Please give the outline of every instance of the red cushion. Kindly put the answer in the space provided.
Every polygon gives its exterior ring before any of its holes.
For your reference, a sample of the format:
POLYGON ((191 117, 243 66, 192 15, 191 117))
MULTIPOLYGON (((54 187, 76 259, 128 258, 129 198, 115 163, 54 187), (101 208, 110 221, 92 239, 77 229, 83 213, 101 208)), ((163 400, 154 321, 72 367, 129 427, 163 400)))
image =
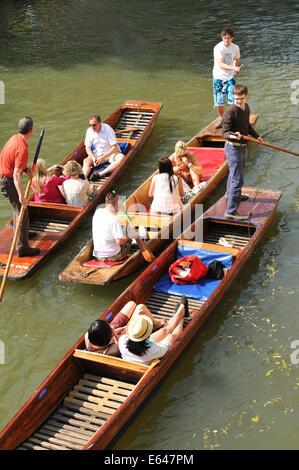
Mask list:
POLYGON ((112 262, 105 261, 101 261, 94 259, 83 264, 84 267, 104 268, 108 268, 112 266, 124 263, 125 260, 118 261, 112 262))
POLYGON ((225 161, 225 153, 224 149, 220 148, 210 148, 198 147, 192 148, 194 147, 188 147, 189 151, 195 154, 201 165, 203 169, 202 181, 207 181, 212 177, 225 161))

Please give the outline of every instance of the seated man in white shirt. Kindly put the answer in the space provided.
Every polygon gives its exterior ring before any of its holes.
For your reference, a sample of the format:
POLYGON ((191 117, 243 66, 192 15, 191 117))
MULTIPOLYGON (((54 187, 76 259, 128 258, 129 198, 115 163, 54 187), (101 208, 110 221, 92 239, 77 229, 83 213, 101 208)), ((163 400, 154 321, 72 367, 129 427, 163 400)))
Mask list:
POLYGON ((119 199, 117 194, 112 193, 108 193, 105 199, 106 207, 104 208, 98 206, 94 214, 92 222, 93 245, 94 245, 93 255, 97 260, 110 262, 115 261, 120 261, 126 258, 126 257, 131 245, 131 238, 138 233, 131 233, 127 236, 124 235, 122 230, 120 221, 116 214, 119 209, 119 199))
POLYGON ((109 166, 100 172, 94 171, 90 179, 93 181, 113 171, 120 163, 124 157, 124 156, 119 150, 114 130, 107 124, 101 122, 100 116, 96 114, 90 116, 89 121, 90 127, 87 129, 84 143, 86 150, 88 156, 83 160, 83 171, 85 178, 88 178, 92 167, 105 163, 109 163, 109 166))

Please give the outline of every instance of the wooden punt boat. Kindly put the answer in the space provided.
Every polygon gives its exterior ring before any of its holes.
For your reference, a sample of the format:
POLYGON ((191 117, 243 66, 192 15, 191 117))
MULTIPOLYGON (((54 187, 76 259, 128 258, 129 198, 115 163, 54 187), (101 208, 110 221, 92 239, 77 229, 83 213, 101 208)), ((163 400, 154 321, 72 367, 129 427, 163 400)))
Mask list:
MULTIPOLYGON (((17 254, 13 257, 9 272, 8 279, 15 280, 22 280, 28 277, 50 258, 54 250, 62 246, 65 242, 98 204, 103 200, 107 192, 111 190, 125 170, 133 160, 151 134, 153 130, 162 107, 161 103, 135 101, 130 100, 126 102, 104 121, 110 125, 116 132, 118 143, 125 142, 128 151, 122 163, 111 175, 101 179, 96 185, 96 193, 86 206, 80 207, 61 204, 34 202, 32 195, 29 205, 30 230, 37 231, 37 236, 30 242, 30 246, 40 248, 41 252, 38 256, 18 258, 17 254), (133 130, 122 132, 132 128, 133 130)), ((3 277, 13 237, 12 218, 0 233, 0 277, 3 277)), ((63 160, 62 166, 69 160, 75 160, 82 164, 86 155, 84 140, 63 160)))
MULTIPOLYGON (((174 217, 162 215, 151 215, 148 211, 150 205, 149 190, 152 178, 158 172, 156 171, 126 200, 124 205, 133 225, 137 228, 141 225, 146 228, 148 239, 146 243, 152 253, 157 253, 161 248, 171 237, 176 238, 182 231, 190 223, 196 208, 200 209, 199 205, 213 192, 228 172, 228 166, 225 158, 224 145, 225 141, 222 136, 221 129, 216 128, 219 119, 216 119, 191 139, 187 144, 190 150, 195 153, 203 168, 203 179, 205 186, 185 203, 182 212, 174 217)), ((139 248, 132 249, 130 254, 123 263, 102 263, 92 260, 93 244, 92 239, 69 264, 61 273, 59 277, 62 281, 99 285, 105 285, 133 273, 146 262, 139 248)), ((119 217, 124 227, 128 223, 125 215, 120 212, 119 217)), ((258 118, 256 114, 251 116, 251 122, 254 126, 258 118)))
POLYGON ((186 318, 182 334, 163 357, 149 366, 126 361, 120 358, 84 351, 84 334, 76 343, 6 426, 0 434, 0 449, 48 449, 60 450, 73 449, 102 449, 106 448, 162 379, 203 324, 244 267, 271 223, 281 192, 266 189, 246 188, 246 193, 250 194, 250 199, 240 203, 240 214, 252 214, 248 222, 237 222, 224 219, 226 201, 223 197, 190 226, 184 232, 181 238, 174 241, 106 310, 100 318, 110 321, 129 300, 146 304, 156 318, 171 318, 181 294, 185 293, 188 297, 191 316, 186 318), (167 277, 169 265, 180 255, 180 249, 189 254, 196 253, 203 261, 205 256, 211 256, 230 266, 222 280, 206 282, 206 289, 202 292, 204 280, 197 281, 195 291, 190 292, 183 289, 191 287, 173 285, 164 293, 160 283, 167 277), (220 245, 224 237, 230 243, 229 247, 220 245), (172 286, 181 287, 180 292, 172 293, 172 286), (195 240, 199 233, 203 234, 202 241, 195 240))

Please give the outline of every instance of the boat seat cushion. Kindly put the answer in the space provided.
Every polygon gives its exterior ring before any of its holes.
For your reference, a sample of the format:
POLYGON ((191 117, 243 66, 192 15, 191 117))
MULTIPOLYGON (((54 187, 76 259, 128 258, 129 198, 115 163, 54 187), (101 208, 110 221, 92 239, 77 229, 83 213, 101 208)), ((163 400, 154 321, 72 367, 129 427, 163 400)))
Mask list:
POLYGON ((221 166, 225 161, 225 152, 223 148, 214 148, 192 147, 188 147, 189 151, 195 154, 201 165, 203 169, 202 181, 208 181, 215 173, 221 166))
POLYGON ((125 142, 121 141, 123 142, 118 142, 118 146, 120 150, 120 152, 124 154, 125 155, 129 152, 130 148, 130 144, 129 142, 125 142))
MULTIPOLYGON (((202 301, 206 301, 221 281, 222 280, 212 280, 205 277, 199 279, 196 283, 189 285, 179 285, 172 282, 168 273, 166 273, 154 287, 154 291, 161 293, 180 296, 184 294, 189 297, 202 301)), ((210 250, 195 248, 191 246, 182 245, 178 245, 177 250, 177 259, 183 257, 194 254, 198 256, 204 264, 209 265, 212 261, 219 260, 226 268, 230 268, 233 264, 234 256, 228 253, 223 253, 210 250)))
MULTIPOLYGON (((121 152, 125 155, 127 154, 130 148, 130 144, 127 142, 118 142, 118 145, 121 152)), ((90 175, 91 176, 94 171, 102 171, 109 166, 109 163, 103 163, 99 165, 91 168, 90 175)), ((105 176, 109 176, 113 173, 109 173, 105 176)), ((91 149, 93 149, 93 145, 92 144, 91 149)))
MULTIPOLYGON (((130 143, 125 141, 119 141, 121 142, 117 142, 120 152, 124 154, 125 155, 129 152, 130 148, 130 143)), ((92 143, 91 148, 92 151, 95 150, 95 147, 92 143)))
POLYGON ((85 267, 104 268, 109 268, 116 265, 123 264, 126 260, 126 259, 119 261, 110 262, 106 261, 100 261, 95 259, 91 259, 93 260, 88 261, 82 265, 85 267))

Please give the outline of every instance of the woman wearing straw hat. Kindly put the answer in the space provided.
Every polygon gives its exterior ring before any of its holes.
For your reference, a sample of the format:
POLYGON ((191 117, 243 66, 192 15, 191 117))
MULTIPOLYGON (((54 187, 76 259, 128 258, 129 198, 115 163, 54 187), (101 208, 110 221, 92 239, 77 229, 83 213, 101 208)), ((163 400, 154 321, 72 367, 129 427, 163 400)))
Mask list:
POLYGON ((119 348, 122 358, 128 360, 140 363, 150 364, 153 359, 160 358, 165 354, 172 345, 183 330, 183 326, 184 316, 189 316, 187 298, 182 295, 181 302, 177 304, 177 309, 175 314, 166 325, 153 333, 153 320, 146 314, 140 314, 132 317, 127 326, 127 334, 122 335, 119 340, 119 348))

